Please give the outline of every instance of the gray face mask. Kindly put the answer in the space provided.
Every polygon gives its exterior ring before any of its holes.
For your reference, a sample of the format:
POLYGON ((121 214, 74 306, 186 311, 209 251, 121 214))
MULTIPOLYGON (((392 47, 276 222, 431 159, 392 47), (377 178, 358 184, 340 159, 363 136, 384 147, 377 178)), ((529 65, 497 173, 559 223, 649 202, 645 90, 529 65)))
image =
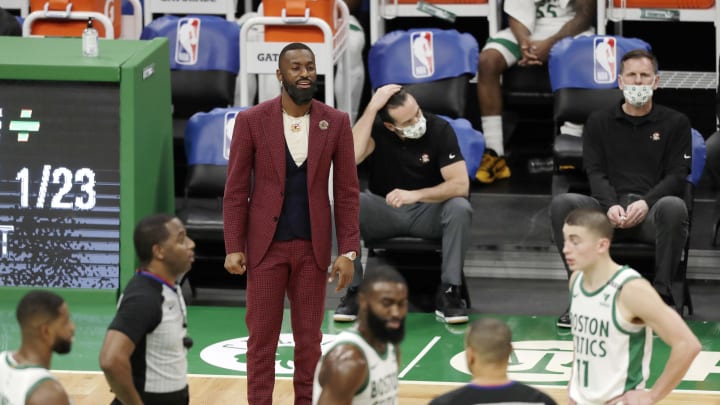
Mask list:
POLYGON ((410 139, 419 139, 425 134, 426 130, 426 120, 423 114, 421 116, 417 123, 401 128, 396 128, 401 132, 405 138, 410 139))

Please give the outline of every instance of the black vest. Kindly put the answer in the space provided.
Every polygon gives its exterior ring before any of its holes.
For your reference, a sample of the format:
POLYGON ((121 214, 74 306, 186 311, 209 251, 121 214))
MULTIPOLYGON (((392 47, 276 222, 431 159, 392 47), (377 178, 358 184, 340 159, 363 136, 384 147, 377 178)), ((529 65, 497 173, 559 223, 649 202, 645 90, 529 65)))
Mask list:
POLYGON ((298 167, 293 159, 288 147, 286 145, 286 180, 283 205, 274 237, 274 240, 282 241, 296 239, 311 240, 311 233, 308 192, 307 187, 307 159, 298 167))

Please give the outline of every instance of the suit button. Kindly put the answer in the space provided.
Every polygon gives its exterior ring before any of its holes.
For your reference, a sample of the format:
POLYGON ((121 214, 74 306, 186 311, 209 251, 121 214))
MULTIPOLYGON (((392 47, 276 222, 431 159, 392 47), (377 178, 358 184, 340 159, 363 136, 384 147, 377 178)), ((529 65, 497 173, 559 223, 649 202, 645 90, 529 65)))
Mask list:
POLYGON ((285 195, 284 194, 283 192, 280 192, 280 195, 281 197, 285 195))
POLYGON ((276 216, 274 216, 273 219, 274 222, 277 222, 278 221, 278 217, 276 216))

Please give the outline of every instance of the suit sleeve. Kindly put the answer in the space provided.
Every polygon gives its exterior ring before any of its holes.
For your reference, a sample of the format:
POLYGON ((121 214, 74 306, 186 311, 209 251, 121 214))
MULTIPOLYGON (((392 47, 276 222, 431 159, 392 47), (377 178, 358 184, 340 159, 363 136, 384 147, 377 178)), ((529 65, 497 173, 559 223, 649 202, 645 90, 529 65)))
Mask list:
POLYGON ((226 182, 223 200, 223 212, 224 234, 226 253, 246 252, 249 200, 251 184, 251 174, 253 165, 254 149, 248 120, 251 116, 246 112, 240 112, 236 118, 231 143, 226 182))
POLYGON ((347 113, 342 113, 342 120, 339 138, 333 158, 333 177, 334 211, 335 223, 338 246, 338 252, 342 254, 349 251, 355 251, 359 253, 360 244, 359 221, 359 185, 354 156, 354 149, 352 131, 347 113))

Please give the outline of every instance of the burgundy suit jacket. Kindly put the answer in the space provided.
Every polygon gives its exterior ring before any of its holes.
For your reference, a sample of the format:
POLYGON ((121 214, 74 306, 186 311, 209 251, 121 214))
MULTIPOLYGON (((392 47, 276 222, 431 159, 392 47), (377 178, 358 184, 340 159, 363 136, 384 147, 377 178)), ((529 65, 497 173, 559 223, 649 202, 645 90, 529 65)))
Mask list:
MULTIPOLYGON (((263 259, 273 239, 283 204, 286 178, 286 146, 283 128, 282 106, 280 96, 239 113, 236 117, 231 146, 223 204, 224 233, 226 253, 245 252, 249 269, 257 266, 263 259)), ((331 207, 328 184, 332 162, 335 225, 339 252, 357 251, 360 245, 359 224, 359 187, 354 155, 353 137, 348 115, 316 100, 311 101, 307 164, 307 183, 313 250, 316 263, 321 269, 330 266, 331 250, 331 207)))

